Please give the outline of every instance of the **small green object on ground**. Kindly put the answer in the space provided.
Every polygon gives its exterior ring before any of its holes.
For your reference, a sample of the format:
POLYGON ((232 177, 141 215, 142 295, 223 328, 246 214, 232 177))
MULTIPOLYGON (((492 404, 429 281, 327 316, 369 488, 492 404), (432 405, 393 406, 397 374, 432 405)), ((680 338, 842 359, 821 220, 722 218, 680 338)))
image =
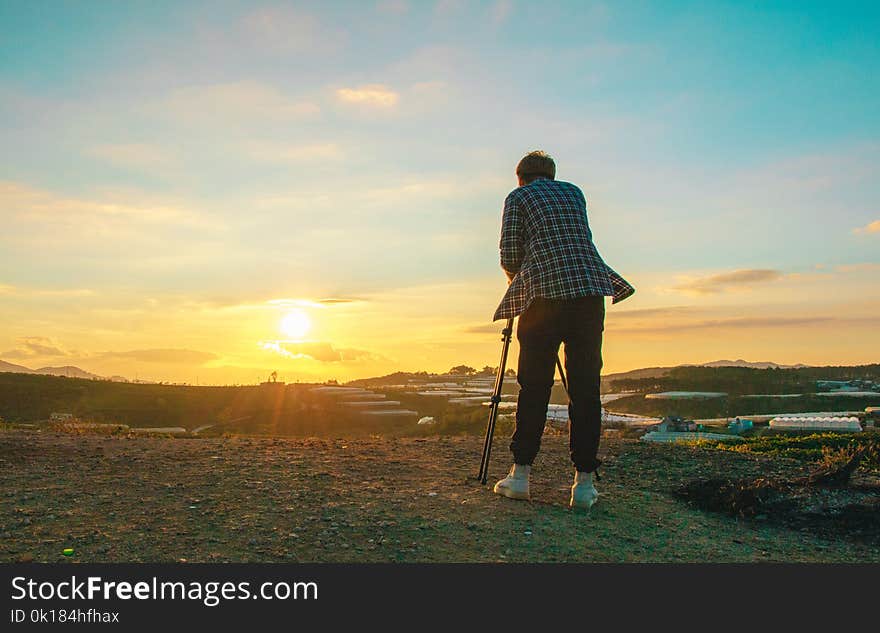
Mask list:
POLYGON ((63 555, 69 557, 74 555, 74 550, 71 548, 66 548, 62 551, 63 555))

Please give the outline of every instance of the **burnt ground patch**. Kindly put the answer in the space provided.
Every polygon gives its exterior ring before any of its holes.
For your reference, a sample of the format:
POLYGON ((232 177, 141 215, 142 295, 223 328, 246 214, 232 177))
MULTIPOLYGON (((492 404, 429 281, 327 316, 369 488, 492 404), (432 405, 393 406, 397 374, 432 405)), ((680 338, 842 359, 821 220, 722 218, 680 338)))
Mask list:
POLYGON ((748 520, 815 534, 833 540, 844 538, 852 541, 875 545, 880 544, 880 481, 873 475, 855 475, 847 485, 828 486, 810 483, 807 478, 790 480, 763 477, 739 478, 712 478, 689 481, 673 491, 674 495, 696 508, 748 520))

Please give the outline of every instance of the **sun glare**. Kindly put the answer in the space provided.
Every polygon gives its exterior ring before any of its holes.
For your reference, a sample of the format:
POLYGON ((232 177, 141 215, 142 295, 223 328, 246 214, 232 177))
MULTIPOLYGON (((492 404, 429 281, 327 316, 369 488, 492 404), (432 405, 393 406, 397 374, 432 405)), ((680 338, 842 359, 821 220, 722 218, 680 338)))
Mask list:
POLYGON ((280 328, 283 333, 289 337, 295 339, 300 339, 306 335, 311 327, 311 323, 307 314, 301 310, 290 310, 283 318, 280 324, 280 328))

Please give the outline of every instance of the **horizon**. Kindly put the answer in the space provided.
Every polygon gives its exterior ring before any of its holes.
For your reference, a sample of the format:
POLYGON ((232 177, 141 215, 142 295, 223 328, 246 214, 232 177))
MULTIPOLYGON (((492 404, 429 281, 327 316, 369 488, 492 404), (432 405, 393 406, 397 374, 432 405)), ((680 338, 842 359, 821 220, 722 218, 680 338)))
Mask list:
MULTIPOLYGON (((160 384, 176 386, 253 386, 272 380, 271 374, 255 377, 253 382, 215 383, 176 381, 119 375, 105 376, 95 374, 82 367, 69 365, 57 366, 29 367, 15 363, 10 363, 0 357, 0 363, 8 363, 27 370, 29 374, 95 380, 150 384, 160 384), (64 369, 78 370, 93 375, 89 376, 71 376, 69 372, 65 374, 57 373, 46 373, 49 369, 57 371, 64 369)), ((684 367, 743 367, 753 369, 766 369, 768 365, 778 369, 814 369, 842 367, 862 367, 876 365, 876 362, 859 365, 808 365, 800 363, 790 364, 782 364, 771 361, 750 361, 739 358, 734 360, 728 359, 719 359, 711 361, 678 363, 667 367, 671 368, 684 367)), ((338 381, 332 378, 321 380, 304 381, 298 379, 291 382, 287 381, 282 373, 276 373, 277 381, 282 384, 315 384, 330 383, 346 384, 353 381, 381 378, 398 373, 415 375, 425 373, 429 376, 461 375, 451 371, 464 365, 459 364, 445 371, 429 372, 422 370, 397 370, 388 374, 361 377, 350 381, 338 381)), ((645 366, 614 372, 602 371, 602 378, 644 370, 665 368, 660 366, 645 366)), ((478 373, 489 367, 496 371, 498 367, 490 366, 471 367, 478 373)), ((14 373, 16 371, 0 367, 0 373, 14 373)), ((516 370, 508 365, 507 371, 516 370)))
MULTIPOLYGON (((102 376, 193 384, 249 384, 275 371, 287 382, 347 381, 402 371, 442 372, 462 363, 478 368, 498 363, 502 323, 489 321, 506 285, 497 256, 502 202, 515 185, 514 168, 523 153, 541 147, 556 158, 559 177, 584 189, 597 248, 609 265, 637 287, 634 297, 607 309, 603 374, 695 363, 688 359, 771 358, 780 365, 866 365, 880 359, 880 119, 878 6, 805 2, 767 7, 690 3, 561 3, 539 7, 512 0, 473 3, 385 1, 373 3, 176 3, 73 5, 0 4, 0 223, 0 360, 28 367, 75 366, 102 376)), ((508 367, 517 367, 515 341, 508 367)))

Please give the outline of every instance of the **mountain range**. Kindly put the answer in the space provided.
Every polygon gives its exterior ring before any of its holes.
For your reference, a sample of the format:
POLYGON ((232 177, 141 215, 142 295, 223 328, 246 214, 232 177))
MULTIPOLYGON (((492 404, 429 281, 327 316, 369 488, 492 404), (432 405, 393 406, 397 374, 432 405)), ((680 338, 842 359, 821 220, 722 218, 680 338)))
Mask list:
POLYGON ((50 375, 89 379, 106 379, 123 382, 128 380, 120 376, 115 376, 108 378, 89 372, 75 366, 60 366, 56 367, 48 366, 34 369, 0 360, 0 372, 6 372, 50 375))
POLYGON ((704 363, 692 364, 685 364, 674 366, 644 368, 613 374, 603 375, 603 380, 614 379, 629 379, 650 378, 664 376, 677 367, 741 367, 757 369, 802 369, 810 366, 805 364, 785 365, 767 361, 750 362, 742 359, 732 360, 723 359, 704 363))

